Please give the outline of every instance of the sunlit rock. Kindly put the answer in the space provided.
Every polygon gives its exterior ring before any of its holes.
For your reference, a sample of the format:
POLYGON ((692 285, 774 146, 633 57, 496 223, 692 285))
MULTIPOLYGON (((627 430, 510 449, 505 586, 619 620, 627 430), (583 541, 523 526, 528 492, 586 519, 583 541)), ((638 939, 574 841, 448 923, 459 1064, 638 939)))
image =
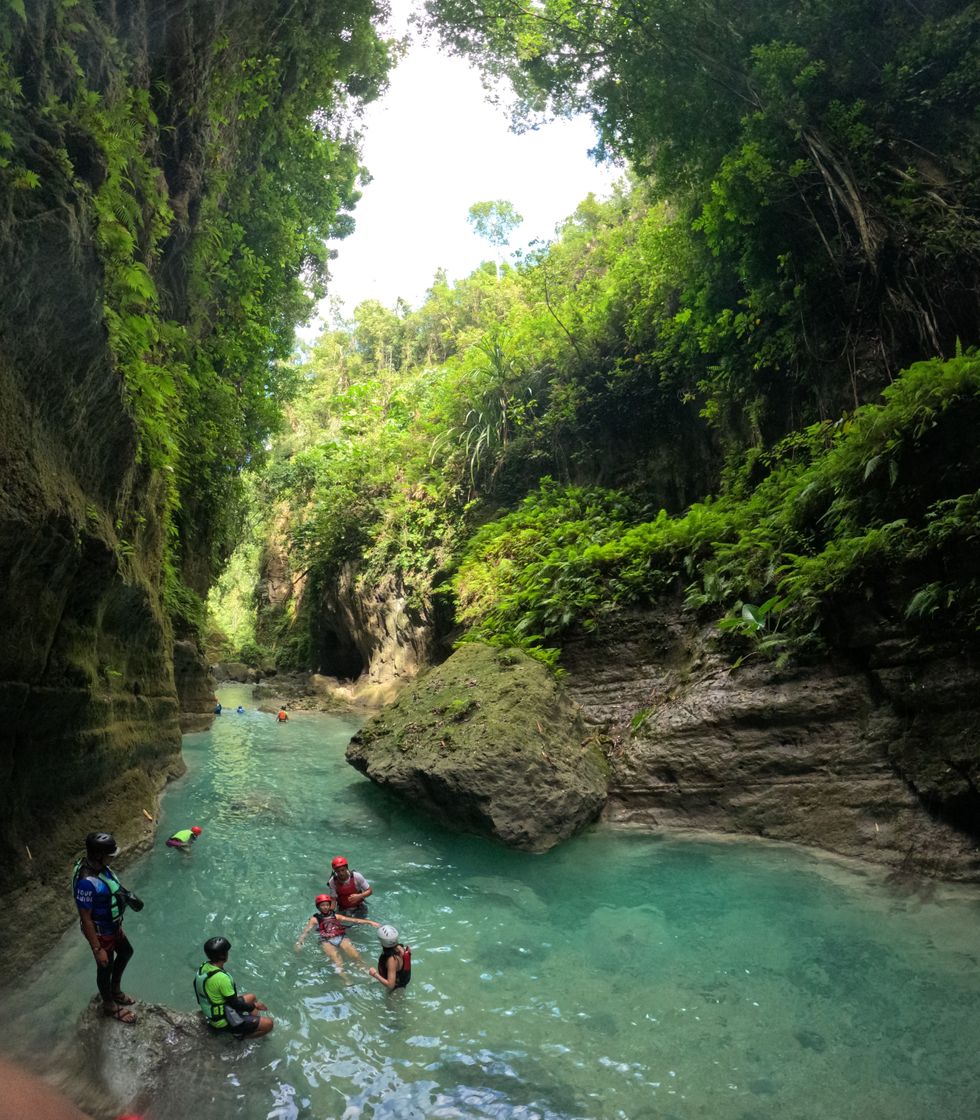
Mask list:
POLYGON ((505 651, 474 643, 464 645, 443 664, 430 670, 355 736, 347 749, 347 760, 378 783, 403 794, 412 804, 427 810, 447 826, 462 831, 495 836, 509 845, 532 851, 544 851, 572 835, 597 816, 605 799, 607 767, 578 713, 546 667, 514 649, 505 651))

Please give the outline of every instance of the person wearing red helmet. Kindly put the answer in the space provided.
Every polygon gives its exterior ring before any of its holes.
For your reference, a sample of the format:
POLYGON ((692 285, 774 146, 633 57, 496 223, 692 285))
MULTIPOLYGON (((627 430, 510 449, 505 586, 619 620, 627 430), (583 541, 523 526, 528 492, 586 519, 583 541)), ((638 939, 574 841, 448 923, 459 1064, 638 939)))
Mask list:
POLYGON ((167 846, 178 849, 185 855, 190 855, 191 851, 191 846, 198 838, 202 834, 202 828, 196 825, 186 829, 179 830, 170 836, 166 842, 167 846))
POLYGON ((373 892, 371 887, 361 874, 349 868, 346 858, 342 856, 335 856, 331 863, 332 873, 326 888, 336 899, 338 912, 343 915, 363 918, 367 912, 366 900, 373 892))
POLYGON ((316 913, 310 918, 295 945, 295 949, 299 953, 307 936, 314 927, 318 927, 322 949, 333 963, 338 975, 344 975, 343 963, 340 953, 340 949, 362 968, 366 968, 358 952, 346 934, 345 925, 350 923, 367 924, 377 928, 380 924, 372 920, 340 915, 335 911, 335 900, 330 894, 320 894, 315 898, 316 913))

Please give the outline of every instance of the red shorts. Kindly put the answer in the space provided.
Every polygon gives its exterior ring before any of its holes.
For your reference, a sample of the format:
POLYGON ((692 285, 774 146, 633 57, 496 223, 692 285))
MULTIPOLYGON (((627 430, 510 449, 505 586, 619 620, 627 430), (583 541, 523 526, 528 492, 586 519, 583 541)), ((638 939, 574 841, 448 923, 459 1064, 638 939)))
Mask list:
POLYGON ((127 939, 121 927, 112 934, 108 936, 98 935, 99 947, 110 953, 114 952, 119 945, 127 939))

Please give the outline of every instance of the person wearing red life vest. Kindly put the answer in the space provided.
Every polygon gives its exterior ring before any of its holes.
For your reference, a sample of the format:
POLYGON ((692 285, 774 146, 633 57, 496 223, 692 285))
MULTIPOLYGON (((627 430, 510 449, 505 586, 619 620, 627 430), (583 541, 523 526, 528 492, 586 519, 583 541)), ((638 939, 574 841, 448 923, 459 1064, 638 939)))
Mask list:
POLYGON ((374 892, 366 880, 359 872, 351 870, 345 857, 336 855, 331 864, 333 872, 327 884, 327 891, 336 898, 338 912, 343 915, 363 918, 367 912, 366 899, 374 892))
POLYGON ((319 894, 315 900, 316 912, 308 921, 295 946, 296 952, 300 951, 307 936, 313 928, 317 926, 323 951, 331 959, 338 974, 344 976, 343 964, 339 950, 341 950, 357 964, 366 969, 361 957, 347 935, 345 925, 350 923, 365 924, 378 928, 379 923, 371 920, 338 915, 335 909, 335 900, 329 894, 319 894))

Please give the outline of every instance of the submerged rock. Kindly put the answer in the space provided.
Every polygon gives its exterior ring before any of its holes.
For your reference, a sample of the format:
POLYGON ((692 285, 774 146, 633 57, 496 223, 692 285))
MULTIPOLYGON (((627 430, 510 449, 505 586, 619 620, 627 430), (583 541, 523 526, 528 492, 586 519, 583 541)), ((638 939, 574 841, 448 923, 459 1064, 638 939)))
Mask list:
POLYGON ((454 829, 497 837, 509 845, 531 851, 544 851, 574 834, 598 815, 606 798, 606 762, 575 709, 546 667, 519 652, 468 642, 441 665, 422 676, 389 707, 366 724, 347 747, 347 760, 378 784, 392 788, 454 829))

